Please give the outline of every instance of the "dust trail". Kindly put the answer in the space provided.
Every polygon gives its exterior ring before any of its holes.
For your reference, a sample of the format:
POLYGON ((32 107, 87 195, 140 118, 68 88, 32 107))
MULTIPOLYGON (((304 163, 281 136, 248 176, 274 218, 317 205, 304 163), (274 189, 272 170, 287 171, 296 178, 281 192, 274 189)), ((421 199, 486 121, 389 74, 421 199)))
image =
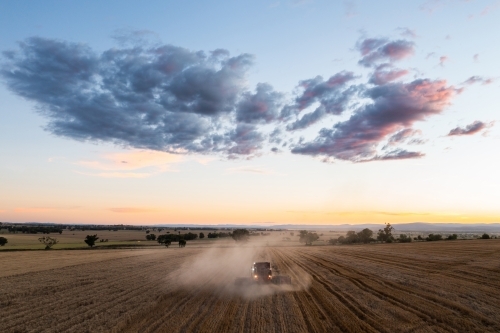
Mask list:
POLYGON ((220 294, 231 296, 240 296, 248 299, 252 299, 282 292, 305 290, 309 288, 311 277, 299 267, 277 267, 268 251, 267 247, 259 247, 247 244, 243 246, 226 247, 222 248, 216 247, 207 248, 201 253, 187 259, 183 264, 177 273, 178 281, 179 285, 186 288, 202 288, 220 294), (262 283, 239 286, 235 285, 236 278, 250 278, 251 269, 252 263, 258 261, 269 261, 274 267, 274 275, 277 275, 276 267, 281 275, 289 275, 293 276, 292 285, 278 285, 262 283), (293 272, 286 271, 291 269, 293 272))

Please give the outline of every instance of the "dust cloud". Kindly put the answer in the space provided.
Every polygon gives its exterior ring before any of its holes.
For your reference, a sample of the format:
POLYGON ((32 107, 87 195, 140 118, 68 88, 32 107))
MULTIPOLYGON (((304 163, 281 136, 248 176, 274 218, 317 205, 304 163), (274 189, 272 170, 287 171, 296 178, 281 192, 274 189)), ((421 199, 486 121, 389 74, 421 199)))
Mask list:
POLYGON ((283 292, 306 290, 310 287, 311 276, 297 266, 287 262, 286 266, 275 262, 268 247, 251 245, 251 242, 241 246, 236 245, 232 247, 207 247, 200 253, 186 260, 176 275, 180 286, 194 290, 212 291, 221 295, 234 296, 239 296, 249 299, 261 297, 283 292), (271 262, 273 269, 273 275, 289 275, 292 279, 292 285, 277 285, 270 283, 251 283, 240 285, 234 284, 237 278, 251 278, 251 269, 253 262, 266 261, 271 262))

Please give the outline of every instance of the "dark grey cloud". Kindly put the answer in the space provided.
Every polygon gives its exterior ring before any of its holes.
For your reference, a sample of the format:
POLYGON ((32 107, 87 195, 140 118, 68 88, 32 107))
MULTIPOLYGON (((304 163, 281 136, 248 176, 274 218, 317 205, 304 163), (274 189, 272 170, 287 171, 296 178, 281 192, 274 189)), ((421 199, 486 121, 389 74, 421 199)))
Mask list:
POLYGON ((380 62, 390 61, 391 62, 397 61, 413 55, 414 51, 414 43, 406 40, 401 40, 389 41, 385 39, 377 39, 369 38, 361 41, 357 46, 362 56, 358 63, 366 67, 370 67, 375 65, 380 62))
POLYGON ((492 123, 486 123, 479 121, 474 121, 474 122, 466 126, 465 128, 457 127, 451 130, 448 134, 448 136, 472 135, 477 133, 484 129, 492 126, 492 123))
POLYGON ((282 111, 282 118, 288 118, 299 113, 315 103, 320 103, 317 109, 312 112, 295 121, 287 126, 287 130, 293 130, 302 129, 307 127, 318 121, 328 114, 338 115, 345 111, 357 91, 356 86, 346 86, 349 82, 357 78, 353 73, 343 71, 332 76, 326 81, 320 76, 307 80, 300 81, 298 87, 302 92, 294 99, 294 104, 285 106, 282 111))
POLYGON ((274 91, 271 85, 265 83, 261 83, 257 85, 255 94, 245 93, 237 107, 236 117, 239 122, 254 123, 268 123, 277 119, 279 115, 279 109, 282 103, 283 98, 283 94, 278 92, 274 91))
POLYGON ((255 153, 262 148, 262 144, 264 141, 264 136, 257 129, 256 125, 244 124, 239 124, 230 134, 230 141, 234 144, 228 150, 230 157, 234 157, 236 155, 251 155, 255 153))
MULTIPOLYGON (((444 110, 458 89, 447 86, 446 81, 418 80, 409 83, 395 82, 409 71, 392 67, 392 63, 414 53, 414 43, 403 40, 365 39, 356 45, 361 54, 360 64, 373 68, 373 73, 366 84, 353 84, 360 77, 351 72, 342 71, 325 80, 320 76, 300 81, 293 97, 286 103, 284 94, 276 91, 268 83, 258 83, 253 92, 247 85, 247 74, 255 58, 250 54, 231 56, 226 49, 217 49, 207 53, 174 46, 138 42, 142 35, 150 36, 150 32, 142 31, 131 36, 117 36, 122 46, 97 53, 87 45, 43 38, 29 38, 19 44, 19 50, 4 52, 0 74, 9 89, 35 103, 38 111, 48 119, 47 130, 54 134, 82 141, 111 142, 127 147, 142 148, 179 153, 212 153, 225 155, 231 158, 258 156, 263 151, 275 153, 286 147, 294 153, 359 162, 422 157, 423 153, 406 150, 400 146, 423 143, 412 125, 444 110), (328 116, 342 114, 354 110, 349 119, 337 123, 331 128, 323 128, 316 139, 310 141, 296 137, 293 131, 306 128, 328 116), (304 115, 300 113, 309 108, 313 109, 304 115)), ((472 123, 464 129, 453 129, 449 135, 463 135, 476 130, 472 123)), ((463 84, 485 83, 487 79, 472 76, 463 84)))
POLYGON ((260 84, 255 95, 248 93, 246 86, 246 74, 253 61, 253 56, 245 53, 231 58, 228 51, 219 49, 208 54, 170 45, 163 45, 146 48, 141 46, 110 49, 100 54, 85 45, 35 37, 23 41, 17 51, 4 52, 4 63, 0 73, 9 88, 16 93, 36 103, 41 113, 49 118, 47 129, 54 134, 80 140, 101 141, 111 141, 126 146, 176 152, 226 152, 237 154, 256 151, 250 148, 249 138, 243 140, 242 127, 224 120, 233 118, 238 105, 237 117, 242 121, 252 122, 261 120, 268 121, 275 118, 277 114, 276 101, 280 96, 267 85, 260 84), (259 103, 266 104, 267 108, 261 108, 259 103))
POLYGON ((390 153, 381 157, 378 152, 378 146, 391 136, 406 128, 410 128, 413 123, 423 120, 433 115, 441 113, 448 104, 455 93, 455 89, 446 85, 446 81, 416 80, 410 83, 392 83, 367 89, 364 96, 373 102, 359 108, 348 120, 335 124, 332 129, 323 128, 316 139, 310 142, 298 144, 292 149, 292 153, 310 155, 319 155, 357 162, 364 162, 372 160, 404 158, 422 156, 418 152, 402 152, 395 155, 390 153))

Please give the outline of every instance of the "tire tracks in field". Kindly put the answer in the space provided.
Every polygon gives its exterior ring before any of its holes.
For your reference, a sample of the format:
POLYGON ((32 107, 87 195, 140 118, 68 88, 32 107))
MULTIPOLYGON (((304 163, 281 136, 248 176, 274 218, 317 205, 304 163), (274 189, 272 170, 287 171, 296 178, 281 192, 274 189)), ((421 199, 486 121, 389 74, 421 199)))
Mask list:
MULTIPOLYGON (((373 313, 365 306, 361 304, 353 297, 348 294, 344 293, 322 277, 318 275, 315 270, 299 262, 300 261, 293 258, 298 255, 296 253, 295 256, 288 256, 288 260, 289 260, 306 271, 310 273, 314 281, 318 283, 330 293, 338 299, 340 305, 346 309, 351 314, 352 322, 356 322, 365 324, 353 331, 359 331, 360 329, 365 332, 387 332, 387 330, 381 322, 383 320, 379 316, 373 313)), ((344 325, 343 324, 342 331, 352 331, 352 329, 344 325)), ((316 292, 316 296, 324 298, 324 296, 316 292)), ((340 316, 338 320, 342 319, 340 316)), ((284 254, 286 257, 288 254, 284 254)))
MULTIPOLYGON (((418 273, 424 272, 430 275, 439 275, 461 281, 466 281, 482 286, 486 285, 495 288, 500 288, 500 283, 491 283, 491 279, 485 276, 471 272, 465 272, 469 275, 474 275, 482 280, 475 279, 445 271, 441 269, 424 267, 428 263, 423 260, 416 261, 414 258, 410 259, 416 262, 412 265, 401 263, 402 260, 408 260, 408 258, 402 257, 395 257, 391 254, 391 260, 384 259, 384 256, 370 253, 370 257, 353 254, 349 254, 341 253, 348 257, 352 257, 363 260, 374 262, 405 269, 406 270, 415 273, 415 266, 419 267, 418 273)), ((445 266, 452 269, 456 268, 458 264, 443 264, 435 261, 434 264, 442 268, 445 266)))
MULTIPOLYGON (((462 316, 457 316, 454 311, 458 312, 463 316, 467 316, 472 319, 479 319, 483 325, 499 327, 495 323, 484 316, 457 303, 438 298, 433 295, 417 293, 409 288, 400 286, 390 281, 378 282, 378 277, 365 274, 348 267, 329 260, 327 265, 318 260, 326 260, 308 253, 303 255, 319 266, 329 270, 336 275, 346 278, 359 288, 387 301, 392 304, 416 315, 423 320, 427 322, 431 320, 438 322, 434 324, 446 330, 452 327, 459 330, 469 326, 470 322, 465 321, 462 316), (402 292, 408 296, 417 297, 416 302, 406 301, 404 297, 397 297, 383 289, 402 292), (370 281, 373 283, 381 286, 381 289, 371 285, 362 280, 370 281), (444 310, 447 312, 444 316, 436 316, 444 310), (358 275, 362 277, 360 279, 351 275, 358 275), (419 300, 424 305, 417 306, 419 300), (331 267, 335 265, 337 268, 331 267), (391 288, 384 287, 384 285, 391 288)), ((477 332, 484 332, 484 326, 482 328, 472 327, 477 332)))
MULTIPOLYGON (((68 330, 68 325, 74 327, 82 323, 82 318, 90 318, 100 313, 101 308, 111 309, 115 306, 120 306, 119 300, 125 301, 129 300, 131 295, 141 295, 152 284, 142 285, 138 288, 130 289, 123 287, 123 282, 129 280, 135 281, 140 276, 149 273, 139 270, 134 270, 132 274, 118 274, 119 278, 114 278, 111 285, 109 279, 105 279, 97 280, 99 275, 94 276, 94 273, 103 274, 95 263, 82 264, 82 266, 92 265, 91 267, 97 272, 85 270, 83 266, 82 270, 87 272, 87 275, 82 279, 91 281, 93 294, 98 294, 102 291, 113 287, 123 291, 108 302, 103 303, 98 301, 93 301, 89 304, 85 304, 83 308, 85 311, 80 313, 76 316, 71 316, 69 319, 57 321, 57 326, 51 326, 51 329, 59 328, 64 330, 68 330), (121 287, 114 287, 117 285, 121 287)), ((61 290, 61 285, 58 283, 58 290, 52 297, 58 297, 57 307, 61 309, 80 308, 82 303, 89 303, 89 298, 88 293, 89 287, 87 283, 83 285, 81 283, 82 276, 77 282, 72 281, 68 283, 61 290), (78 297, 64 297, 65 292, 80 296, 78 297), (59 296, 60 296, 63 301, 59 301, 59 296), (75 288, 75 282, 78 286, 75 288)), ((37 327, 40 321, 46 314, 43 310, 35 314, 32 311, 32 304, 26 304, 23 308, 30 307, 29 309, 21 312, 14 318, 9 318, 9 322, 14 319, 11 326, 6 326, 8 330, 18 325, 18 318, 25 319, 28 312, 30 313, 30 320, 21 322, 26 326, 31 327, 37 327)), ((114 259, 112 264, 107 266, 113 270, 113 265, 121 267, 121 263, 131 258, 129 257, 114 259)), ((46 299, 44 304, 40 304, 45 308, 51 306, 53 299, 46 299)), ((70 268, 65 267, 61 270, 74 274, 74 267, 70 268)), ((182 262, 182 258, 175 258, 175 261, 182 262)), ((48 274, 45 269, 41 274, 48 274)), ((35 297, 39 294, 35 293, 31 297, 35 297)), ((109 260, 100 263, 103 265, 109 260)), ((152 259, 149 261, 155 261, 158 259, 152 259)), ((13 309, 13 311, 19 311, 19 309, 13 309)), ((131 256, 135 258, 138 256, 131 256)))

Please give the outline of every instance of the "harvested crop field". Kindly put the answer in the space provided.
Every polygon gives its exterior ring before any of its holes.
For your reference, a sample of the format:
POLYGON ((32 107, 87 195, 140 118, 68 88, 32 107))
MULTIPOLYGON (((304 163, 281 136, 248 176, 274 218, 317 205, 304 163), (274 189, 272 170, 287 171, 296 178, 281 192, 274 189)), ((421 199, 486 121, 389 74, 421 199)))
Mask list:
POLYGON ((384 244, 355 246, 273 247, 205 247, 117 250, 11 252, 0 255, 0 326, 4 332, 300 332, 500 332, 500 240, 477 240, 402 244, 384 244), (272 285, 237 287, 232 283, 236 277, 247 274, 252 260, 269 260, 284 274, 292 276, 292 286, 276 286, 272 285))

